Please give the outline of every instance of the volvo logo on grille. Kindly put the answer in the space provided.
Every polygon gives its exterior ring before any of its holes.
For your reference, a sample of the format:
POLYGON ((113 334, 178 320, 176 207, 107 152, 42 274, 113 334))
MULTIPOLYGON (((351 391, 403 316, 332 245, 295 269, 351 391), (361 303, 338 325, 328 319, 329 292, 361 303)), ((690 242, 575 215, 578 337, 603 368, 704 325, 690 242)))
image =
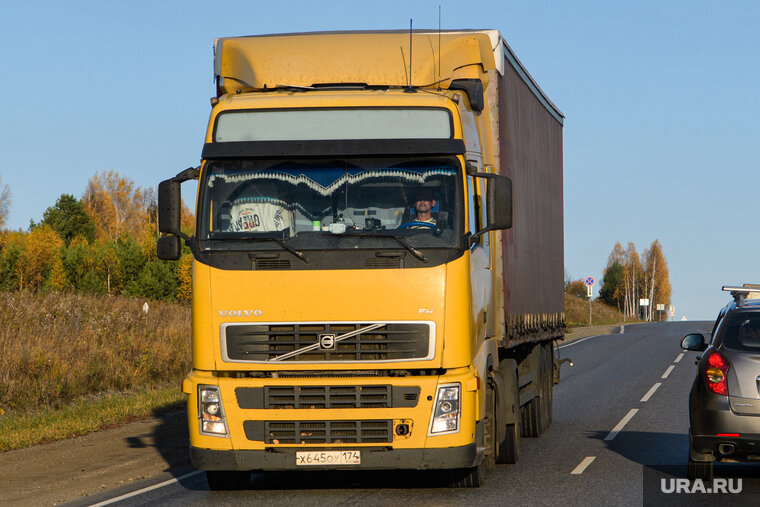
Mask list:
POLYGON ((335 347, 335 334, 319 334, 319 341, 320 349, 327 350, 333 350, 335 347))

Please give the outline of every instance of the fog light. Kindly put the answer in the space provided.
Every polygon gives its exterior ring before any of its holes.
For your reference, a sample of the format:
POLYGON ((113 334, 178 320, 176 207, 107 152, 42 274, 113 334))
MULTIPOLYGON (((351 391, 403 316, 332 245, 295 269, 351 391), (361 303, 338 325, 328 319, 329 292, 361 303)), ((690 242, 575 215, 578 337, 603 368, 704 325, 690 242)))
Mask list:
POLYGON ((200 425, 200 433, 215 436, 228 436, 227 426, 220 394, 218 387, 212 386, 198 386, 199 413, 200 425))
POLYGON ((432 417, 429 434, 441 434, 454 433, 459 431, 460 408, 460 397, 461 385, 458 383, 439 386, 433 408, 432 417))

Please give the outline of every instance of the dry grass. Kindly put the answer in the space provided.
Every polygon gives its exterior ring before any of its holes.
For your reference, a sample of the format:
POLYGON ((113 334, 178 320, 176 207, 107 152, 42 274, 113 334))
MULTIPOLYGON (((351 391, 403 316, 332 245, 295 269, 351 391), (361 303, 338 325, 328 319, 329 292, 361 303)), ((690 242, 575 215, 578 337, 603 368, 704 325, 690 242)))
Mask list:
POLYGON ((18 415, 43 409, 61 407, 75 400, 95 394, 131 391, 159 386, 177 385, 191 367, 190 326, 190 308, 183 305, 151 302, 147 315, 142 309, 144 301, 115 297, 98 297, 70 294, 14 292, 0 294, 0 413, 18 415))
MULTIPOLYGON (((569 294, 565 294, 565 308, 566 320, 569 327, 584 326, 589 325, 589 306, 588 299, 582 298, 569 294)), ((609 306, 595 299, 592 303, 592 325, 616 324, 624 322, 623 314, 614 307, 609 306)), ((629 318, 626 321, 631 322, 638 320, 629 318)))
POLYGON ((0 452, 78 436, 157 415, 167 411, 181 409, 185 402, 185 396, 177 385, 164 388, 143 390, 126 393, 109 393, 98 396, 83 397, 57 409, 48 407, 0 418, 0 452))

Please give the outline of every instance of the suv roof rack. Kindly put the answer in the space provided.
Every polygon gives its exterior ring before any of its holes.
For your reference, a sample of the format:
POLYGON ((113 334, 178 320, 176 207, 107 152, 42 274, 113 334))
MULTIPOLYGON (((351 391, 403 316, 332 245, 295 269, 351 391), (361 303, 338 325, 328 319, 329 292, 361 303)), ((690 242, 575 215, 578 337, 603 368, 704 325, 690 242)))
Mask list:
POLYGON ((750 284, 746 283, 741 286, 728 286, 724 285, 722 288, 723 291, 730 291, 731 295, 734 299, 737 306, 743 306, 746 299, 760 299, 760 284, 750 284))

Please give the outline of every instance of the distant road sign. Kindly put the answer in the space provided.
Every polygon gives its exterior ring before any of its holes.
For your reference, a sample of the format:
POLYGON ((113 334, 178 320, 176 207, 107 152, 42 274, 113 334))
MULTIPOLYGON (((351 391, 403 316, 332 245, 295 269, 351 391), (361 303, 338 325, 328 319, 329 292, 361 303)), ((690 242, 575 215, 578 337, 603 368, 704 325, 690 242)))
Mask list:
POLYGON ((587 297, 590 298, 591 298, 593 294, 592 291, 592 285, 587 285, 587 297))
POLYGON ((649 306, 650 302, 649 303, 649 299, 640 299, 640 303, 639 301, 640 306, 649 306))
POLYGON ((663 304, 657 304, 656 306, 656 310, 660 311, 664 311, 665 309, 665 305, 663 304))
POLYGON ((590 287, 594 285, 595 281, 593 277, 587 277, 584 281, 585 284, 590 287))

